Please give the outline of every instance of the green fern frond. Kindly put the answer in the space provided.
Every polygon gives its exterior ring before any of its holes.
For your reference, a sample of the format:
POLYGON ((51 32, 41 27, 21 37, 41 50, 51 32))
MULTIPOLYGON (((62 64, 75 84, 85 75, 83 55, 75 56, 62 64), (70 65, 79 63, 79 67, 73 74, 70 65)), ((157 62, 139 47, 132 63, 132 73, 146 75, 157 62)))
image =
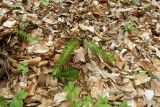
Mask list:
POLYGON ((17 26, 15 27, 13 31, 16 35, 17 36, 19 36, 24 40, 32 42, 36 40, 36 38, 32 36, 32 35, 27 32, 27 28, 29 27, 29 23, 27 22, 22 22, 17 26))
POLYGON ((70 68, 66 68, 62 71, 64 72, 61 72, 59 77, 63 80, 61 81, 74 81, 78 79, 79 71, 79 69, 68 67, 70 68))
POLYGON ((30 34, 20 29, 16 28, 15 27, 14 32, 17 36, 19 36, 24 40, 32 42, 35 41, 36 38, 35 38, 30 34))
POLYGON ((68 42, 67 43, 65 46, 64 50, 63 50, 61 55, 60 56, 60 57, 55 65, 54 69, 53 70, 52 75, 53 77, 57 75, 59 75, 60 71, 61 71, 63 66, 67 61, 70 57, 75 48, 77 47, 79 43, 78 40, 73 39, 68 42))
POLYGON ((86 47, 90 49, 94 54, 100 56, 104 61, 109 62, 114 62, 115 59, 113 54, 110 53, 105 51, 102 47, 98 45, 91 41, 85 41, 84 43, 86 47))
POLYGON ((18 27, 20 29, 24 31, 26 30, 29 25, 29 23, 27 22, 21 22, 18 27))

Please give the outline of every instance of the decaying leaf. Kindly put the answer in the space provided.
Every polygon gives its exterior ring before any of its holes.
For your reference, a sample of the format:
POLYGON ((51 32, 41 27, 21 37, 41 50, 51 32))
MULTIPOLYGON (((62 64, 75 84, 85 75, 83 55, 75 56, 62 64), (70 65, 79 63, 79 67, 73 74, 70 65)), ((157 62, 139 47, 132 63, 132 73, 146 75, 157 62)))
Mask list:
POLYGON ((122 58, 117 52, 116 57, 116 63, 115 63, 117 67, 121 70, 123 68, 124 62, 122 59, 122 58))
POLYGON ((8 20, 4 22, 3 25, 5 27, 9 28, 13 28, 16 23, 16 20, 8 20))
POLYGON ((155 70, 155 68, 152 62, 148 59, 140 59, 138 63, 139 65, 140 66, 144 68, 145 69, 155 70))
POLYGON ((35 44, 33 45, 28 47, 27 49, 29 53, 41 54, 45 54, 45 53, 49 52, 49 47, 48 47, 44 44, 35 44))
POLYGON ((109 97, 109 93, 108 92, 105 88, 104 86, 104 82, 102 78, 98 77, 90 76, 92 77, 90 77, 88 82, 90 82, 87 84, 90 84, 89 87, 91 91, 91 94, 92 98, 98 98, 100 96, 105 96, 109 97))
POLYGON ((54 97, 54 105, 58 105, 62 102, 66 100, 66 93, 62 92, 63 93, 56 94, 54 97))
POLYGON ((74 62, 79 62, 80 61, 85 62, 85 53, 83 48, 81 47, 77 50, 75 50, 74 62))
POLYGON ((136 86, 140 85, 144 83, 146 83, 151 80, 151 77, 149 77, 146 75, 140 74, 136 76, 136 79, 134 79, 134 83, 136 86))

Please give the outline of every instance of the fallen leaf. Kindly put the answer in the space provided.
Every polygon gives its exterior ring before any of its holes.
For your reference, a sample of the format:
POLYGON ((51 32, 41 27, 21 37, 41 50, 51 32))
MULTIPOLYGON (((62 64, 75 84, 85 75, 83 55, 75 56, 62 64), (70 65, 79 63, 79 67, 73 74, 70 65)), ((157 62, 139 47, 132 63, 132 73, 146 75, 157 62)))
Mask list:
POLYGON ((151 31, 147 31, 145 32, 141 35, 139 36, 141 37, 143 41, 147 42, 149 39, 151 35, 151 31))
POLYGON ((148 68, 152 70, 155 70, 155 68, 153 64, 150 60, 145 58, 146 59, 141 59, 138 61, 138 65, 144 68, 145 70, 147 68, 148 70, 148 68))
POLYGON ((156 26, 156 33, 159 34, 160 34, 160 23, 157 23, 156 26))
POLYGON ((104 15, 104 11, 98 6, 93 6, 93 9, 92 10, 95 15, 102 16, 104 15))
POLYGON ((32 96, 35 95, 38 83, 38 82, 35 84, 32 83, 29 87, 28 90, 28 95, 32 96))
POLYGON ((44 44, 36 44, 29 46, 27 49, 29 53, 41 54, 45 54, 45 53, 49 52, 49 48, 44 44))
POLYGON ((16 25, 16 20, 8 20, 4 22, 3 25, 5 27, 10 28, 14 27, 15 23, 16 25))
POLYGON ((83 24, 79 24, 80 29, 84 30, 85 32, 87 30, 93 33, 95 32, 94 26, 87 26, 83 24))
POLYGON ((78 50, 75 50, 74 57, 73 56, 74 61, 73 59, 74 62, 79 62, 80 61, 85 62, 85 55, 84 50, 81 46, 78 50))
POLYGON ((136 44, 132 43, 129 39, 125 39, 124 42, 128 47, 131 51, 132 50, 135 48, 136 44))
MULTIPOLYGON (((44 87, 46 84, 46 76, 41 70, 41 72, 38 78, 38 82, 39 86, 44 87)), ((42 67, 41 69, 43 69, 42 67)))
POLYGON ((159 59, 160 57, 160 50, 157 48, 155 48, 156 54, 159 59))
POLYGON ((158 80, 154 79, 152 79, 151 82, 151 89, 154 90, 155 96, 160 97, 160 82, 158 80))
POLYGON ((66 93, 64 92, 60 93, 59 93, 54 96, 54 102, 55 104, 53 105, 58 105, 62 102, 66 100, 66 93))
POLYGON ((34 65, 38 65, 40 63, 41 59, 41 57, 38 57, 28 60, 23 61, 23 62, 27 62, 29 66, 30 65, 33 66, 34 65))
POLYGON ((100 96, 105 96, 109 97, 109 93, 104 87, 104 82, 102 78, 98 77, 91 76, 88 81, 90 85, 90 86, 87 87, 90 88, 91 92, 90 91, 92 98, 98 98, 100 96))
POLYGON ((121 56, 117 53, 115 54, 116 62, 117 63, 115 63, 117 67, 121 70, 123 67, 124 63, 121 57, 123 56, 121 56))
POLYGON ((145 83, 146 83, 151 80, 151 77, 149 77, 146 75, 138 74, 134 80, 134 84, 137 86, 142 84, 145 83))

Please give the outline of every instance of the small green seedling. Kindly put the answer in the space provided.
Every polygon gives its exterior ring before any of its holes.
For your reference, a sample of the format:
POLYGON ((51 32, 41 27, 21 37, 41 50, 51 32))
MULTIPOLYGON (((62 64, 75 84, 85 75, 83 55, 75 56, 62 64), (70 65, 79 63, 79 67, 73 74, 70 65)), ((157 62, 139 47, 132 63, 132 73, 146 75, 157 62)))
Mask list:
POLYGON ((125 31, 129 31, 130 32, 135 29, 134 25, 130 23, 124 23, 122 26, 125 31))
POLYGON ((126 17, 128 18, 126 19, 131 20, 137 18, 134 16, 130 15, 126 17))
POLYGON ((141 8, 140 6, 140 9, 147 9, 152 5, 148 4, 144 4, 141 8))
POLYGON ((128 0, 134 3, 139 3, 141 1, 139 0, 128 0))
POLYGON ((123 102, 118 106, 121 107, 129 107, 127 103, 128 102, 123 101, 125 102, 123 102))
POLYGON ((89 96, 84 96, 82 100, 83 104, 84 107, 89 107, 94 103, 93 99, 89 96))
POLYGON ((115 61, 114 54, 112 54, 106 51, 100 46, 91 41, 85 41, 84 43, 86 47, 90 49, 94 54, 100 56, 104 61, 109 62, 111 63, 115 61))
POLYGON ((73 82, 78 79, 79 73, 79 69, 73 68, 64 68, 63 72, 60 73, 59 78, 63 81, 69 81, 73 82))
POLYGON ((100 96, 98 101, 95 103, 95 107, 113 107, 109 104, 108 103, 108 99, 105 95, 105 97, 100 96))
POLYGON ((15 33, 15 35, 20 37, 24 40, 31 42, 33 42, 37 39, 36 38, 32 36, 34 35, 32 35, 27 32, 27 28, 29 25, 29 23, 25 22, 21 22, 20 24, 13 29, 13 33, 15 33))
POLYGON ((65 47, 60 56, 57 62, 56 63, 52 73, 52 76, 55 77, 60 76, 60 72, 63 71, 63 66, 67 61, 70 57, 75 48, 78 46, 79 42, 78 40, 73 39, 68 42, 67 43, 65 46, 65 47))
POLYGON ((49 0, 41 0, 41 3, 46 6, 49 5, 49 0))
POLYGON ((22 3, 20 2, 16 2, 13 6, 13 8, 17 8, 15 9, 20 8, 22 7, 22 3))
POLYGON ((22 62, 24 63, 20 63, 17 68, 17 71, 20 72, 24 73, 25 74, 29 71, 28 62, 22 62))
POLYGON ((64 90, 66 92, 67 96, 66 95, 67 100, 72 102, 73 101, 77 101, 78 99, 78 94, 80 93, 81 89, 79 87, 75 87, 73 82, 69 82, 68 86, 65 87, 64 90))
POLYGON ((24 90, 20 90, 13 98, 10 104, 10 107, 23 107, 24 103, 23 104, 23 99, 27 96, 27 92, 24 90))
MULTIPOLYGON (((108 103, 108 99, 105 95, 105 97, 100 96, 98 100, 99 101, 95 101, 90 97, 92 96, 85 96, 81 98, 78 97, 79 94, 81 90, 79 87, 75 87, 73 82, 69 82, 68 86, 65 86, 64 89, 65 92, 67 96, 66 97, 68 102, 69 100, 70 106, 71 107, 93 107, 91 106, 96 107, 112 107, 112 105, 108 103)), ((127 102, 123 102, 119 105, 115 107, 129 107, 127 104, 127 102)))
POLYGON ((121 2, 124 2, 124 0, 116 0, 120 3, 121 2))
POLYGON ((83 107, 82 101, 73 101, 70 106, 71 107, 83 107))
POLYGON ((7 103, 3 96, 0 96, 0 107, 8 107, 7 103))

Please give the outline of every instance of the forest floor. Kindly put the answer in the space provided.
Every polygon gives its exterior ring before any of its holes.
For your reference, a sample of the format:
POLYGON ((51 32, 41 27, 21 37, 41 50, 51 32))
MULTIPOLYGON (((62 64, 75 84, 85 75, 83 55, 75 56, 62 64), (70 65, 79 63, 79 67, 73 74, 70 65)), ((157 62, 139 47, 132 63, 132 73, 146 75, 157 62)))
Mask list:
MULTIPOLYGON (((79 45, 74 50, 70 58, 64 66, 67 67, 73 67, 79 69, 79 73, 74 85, 82 90, 78 94, 77 104, 85 96, 90 96, 96 104, 99 96, 106 96, 108 100, 107 104, 114 105, 118 105, 124 101, 131 107, 152 107, 160 107, 160 3, 153 0, 73 0, 0 0, 0 96, 3 96, 8 102, 21 90, 25 90, 27 94, 24 99, 24 107, 70 107, 72 102, 66 99, 66 90, 64 93, 64 87, 68 86, 68 81, 64 81, 58 77, 52 77, 53 70, 60 55, 68 41, 73 38, 79 40, 79 45), (84 42, 85 40, 101 45, 106 52, 114 53, 114 63, 109 63, 99 56, 91 52, 92 51, 84 46, 84 42), (16 28, 21 29, 16 32, 16 28), (21 33, 20 30, 24 30, 21 33)), ((90 104, 86 107, 91 107, 95 104, 90 104)), ((111 107, 109 106, 99 106, 100 107, 111 107)), ((72 106, 73 107, 82 107, 80 106, 72 106)), ((120 106, 124 107, 128 106, 120 106)))

